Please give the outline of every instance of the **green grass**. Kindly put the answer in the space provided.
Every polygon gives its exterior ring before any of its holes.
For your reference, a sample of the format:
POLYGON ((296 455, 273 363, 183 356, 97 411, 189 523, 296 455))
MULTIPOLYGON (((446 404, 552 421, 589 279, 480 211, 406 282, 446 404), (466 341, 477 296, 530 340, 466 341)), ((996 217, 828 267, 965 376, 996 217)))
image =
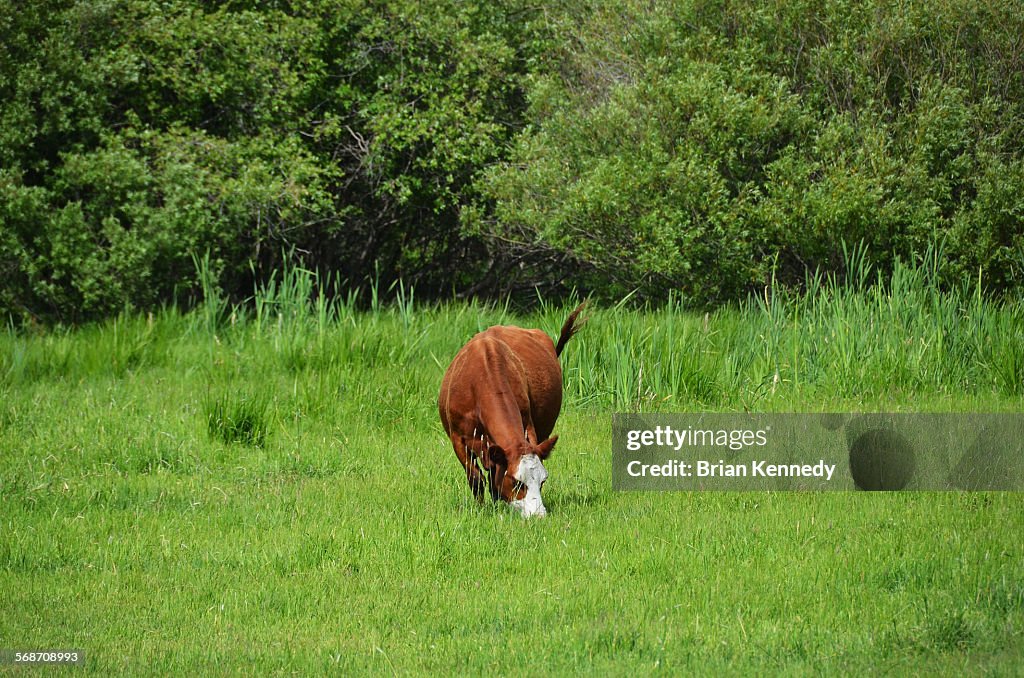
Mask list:
POLYGON ((217 397, 206 402, 205 407, 210 437, 224 443, 239 443, 250 446, 261 447, 265 441, 269 428, 267 413, 269 401, 265 395, 247 396, 239 396, 235 394, 222 393, 217 397))
POLYGON ((357 312, 350 300, 330 300, 306 272, 292 271, 258 293, 251 313, 227 307, 126 317, 72 331, 0 334, 0 648, 81 647, 94 673, 443 673, 528 675, 653 673, 800 674, 882 672, 1018 674, 1024 658, 1024 497, 1015 493, 617 493, 610 491, 610 413, 615 410, 906 411, 1020 411, 1024 316, 1020 305, 993 305, 968 293, 934 293, 922 268, 906 268, 887 284, 851 290, 818 279, 807 297, 772 296, 704 317, 670 307, 654 311, 599 308, 564 353, 567 394, 545 492, 549 518, 524 522, 500 506, 475 504, 439 423, 435 403, 441 375, 454 353, 476 330, 509 322, 556 332, 570 307, 546 306, 528 316, 475 304, 416 305, 404 289, 401 303, 357 312))

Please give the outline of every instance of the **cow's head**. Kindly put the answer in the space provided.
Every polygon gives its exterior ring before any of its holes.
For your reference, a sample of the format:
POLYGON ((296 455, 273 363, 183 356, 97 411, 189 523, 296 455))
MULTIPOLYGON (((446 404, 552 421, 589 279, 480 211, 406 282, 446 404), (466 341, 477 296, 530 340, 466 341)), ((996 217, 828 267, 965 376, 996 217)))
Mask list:
POLYGON ((557 440, 556 435, 536 445, 527 443, 519 449, 507 451, 493 445, 488 449, 491 465, 491 492, 518 510, 523 517, 537 516, 542 517, 546 515, 546 509, 541 498, 541 489, 548 475, 543 462, 550 454, 557 440))

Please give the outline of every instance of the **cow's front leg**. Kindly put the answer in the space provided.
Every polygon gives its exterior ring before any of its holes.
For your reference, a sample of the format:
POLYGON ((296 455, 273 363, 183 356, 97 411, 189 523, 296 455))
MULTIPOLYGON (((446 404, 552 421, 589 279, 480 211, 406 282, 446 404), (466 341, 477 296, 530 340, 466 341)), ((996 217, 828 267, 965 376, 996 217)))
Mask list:
POLYGON ((452 444, 457 456, 464 468, 466 473, 467 481, 475 497, 478 501, 482 501, 485 487, 485 482, 477 462, 477 457, 471 448, 467 445, 462 437, 455 435, 451 435, 452 444))

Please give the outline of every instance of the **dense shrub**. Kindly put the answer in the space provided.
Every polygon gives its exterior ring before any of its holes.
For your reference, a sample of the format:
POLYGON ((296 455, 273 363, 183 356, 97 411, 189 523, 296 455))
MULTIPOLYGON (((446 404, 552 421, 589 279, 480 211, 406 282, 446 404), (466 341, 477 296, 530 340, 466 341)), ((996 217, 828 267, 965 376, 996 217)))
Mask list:
POLYGON ((676 288, 694 303, 718 303, 776 281, 798 285, 809 269, 841 270, 843 243, 864 243, 871 262, 884 271, 897 257, 914 258, 938 241, 947 255, 941 273, 947 282, 965 275, 979 276, 989 291, 1021 291, 1024 206, 1019 188, 1024 130, 1024 19, 1018 2, 977 3, 937 0, 910 7, 880 2, 755 2, 603 3, 561 17, 562 35, 550 68, 534 77, 529 93, 531 126, 519 137, 508 161, 489 171, 485 191, 496 206, 490 214, 472 213, 478 232, 572 255, 582 267, 574 281, 618 294, 635 287, 655 299, 676 288))
POLYGON ((252 293, 254 277, 267 278, 288 251, 309 266, 338 273, 355 286, 373 275, 384 288, 399 276, 435 292, 470 283, 484 256, 459 234, 458 215, 480 170, 500 156, 523 110, 517 75, 526 71, 531 12, 517 3, 468 5, 446 2, 314 0, 291 3, 203 3, 189 0, 51 1, 0 5, 0 26, 6 38, 0 53, 0 294, 0 314, 24 318, 77 320, 189 297, 198 287, 192 259, 207 253, 226 293, 238 299, 252 293))
POLYGON ((372 277, 381 291, 400 278, 424 295, 515 293, 539 285, 579 286, 612 297, 640 288, 639 298, 661 299, 674 289, 691 303, 714 304, 739 298, 771 281, 798 286, 809 269, 843 270, 843 244, 863 243, 871 264, 883 271, 941 241, 945 282, 969 276, 997 294, 1024 291, 1024 153, 1024 16, 1017 1, 932 0, 916 4, 814 0, 652 3, 567 0, 554 4, 391 0, 298 0, 266 3, 133 0, 0 2, 0 318, 76 321, 198 296, 194 259, 206 257, 227 298, 244 299, 289 256, 357 287, 372 277))

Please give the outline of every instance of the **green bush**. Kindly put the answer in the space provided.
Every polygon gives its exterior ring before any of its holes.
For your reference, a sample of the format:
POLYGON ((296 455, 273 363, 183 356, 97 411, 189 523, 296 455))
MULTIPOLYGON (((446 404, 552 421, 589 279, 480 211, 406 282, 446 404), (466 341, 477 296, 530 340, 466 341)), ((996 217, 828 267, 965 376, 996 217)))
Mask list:
POLYGON ((108 315, 127 307, 151 307, 174 297, 177 287, 196 287, 192 252, 214 251, 225 285, 246 277, 253 252, 278 241, 278 232, 325 212, 329 202, 319 185, 320 170, 303 150, 254 138, 231 143, 195 130, 177 129, 159 133, 128 130, 106 138, 93 151, 64 154, 48 188, 28 187, 9 174, 0 175, 0 196, 5 226, 1 253, 23 276, 9 297, 30 314, 50 312, 70 320, 108 315))
POLYGON ((809 270, 843 271, 843 244, 864 243, 871 264, 889 271, 897 258, 911 259, 938 242, 948 254, 941 275, 948 285, 969 274, 993 292, 1020 292, 1023 224, 1018 191, 1024 123, 1024 51, 1015 37, 1024 31, 1024 21, 1015 2, 972 3, 937 0, 913 8, 886 3, 820 2, 750 3, 599 3, 561 17, 564 36, 550 66, 530 82, 530 127, 516 139, 510 159, 488 171, 483 191, 494 204, 492 219, 483 211, 472 212, 471 228, 497 242, 513 240, 542 257, 553 247, 581 265, 569 281, 615 295, 639 287, 640 295, 661 300, 674 289, 694 304, 716 304, 775 282, 799 287, 809 270))
POLYGON ((239 301, 282 265, 282 252, 292 252, 310 269, 337 272, 354 287, 371 277, 385 289, 398 277, 436 291, 470 280, 475 260, 458 228, 458 215, 480 170, 501 155, 522 110, 517 78, 525 71, 534 11, 521 3, 466 5, 455 3, 307 1, 281 9, 261 3, 123 0, 98 2, 53 1, 0 7, 6 45, 0 52, 0 267, 0 316, 75 321, 199 295, 192 259, 207 253, 227 296, 239 301))
POLYGON ((740 299, 772 282, 798 288, 815 268, 844 274, 843 246, 861 242, 871 265, 884 272, 940 243, 947 256, 938 275, 949 286, 969 275, 995 294, 1019 294, 1024 284, 1024 207, 1019 189, 1024 168, 1024 17, 1016 1, 931 0, 915 5, 850 1, 722 2, 500 2, 308 0, 286 3, 128 0, 3 2, 0 9, 0 318, 73 322, 171 302, 190 303, 202 296, 193 261, 204 256, 224 299, 241 302, 287 262, 343 281, 343 292, 416 288, 420 297, 533 292, 536 286, 578 287, 602 296, 662 300, 671 292, 691 304, 713 305, 740 299))

